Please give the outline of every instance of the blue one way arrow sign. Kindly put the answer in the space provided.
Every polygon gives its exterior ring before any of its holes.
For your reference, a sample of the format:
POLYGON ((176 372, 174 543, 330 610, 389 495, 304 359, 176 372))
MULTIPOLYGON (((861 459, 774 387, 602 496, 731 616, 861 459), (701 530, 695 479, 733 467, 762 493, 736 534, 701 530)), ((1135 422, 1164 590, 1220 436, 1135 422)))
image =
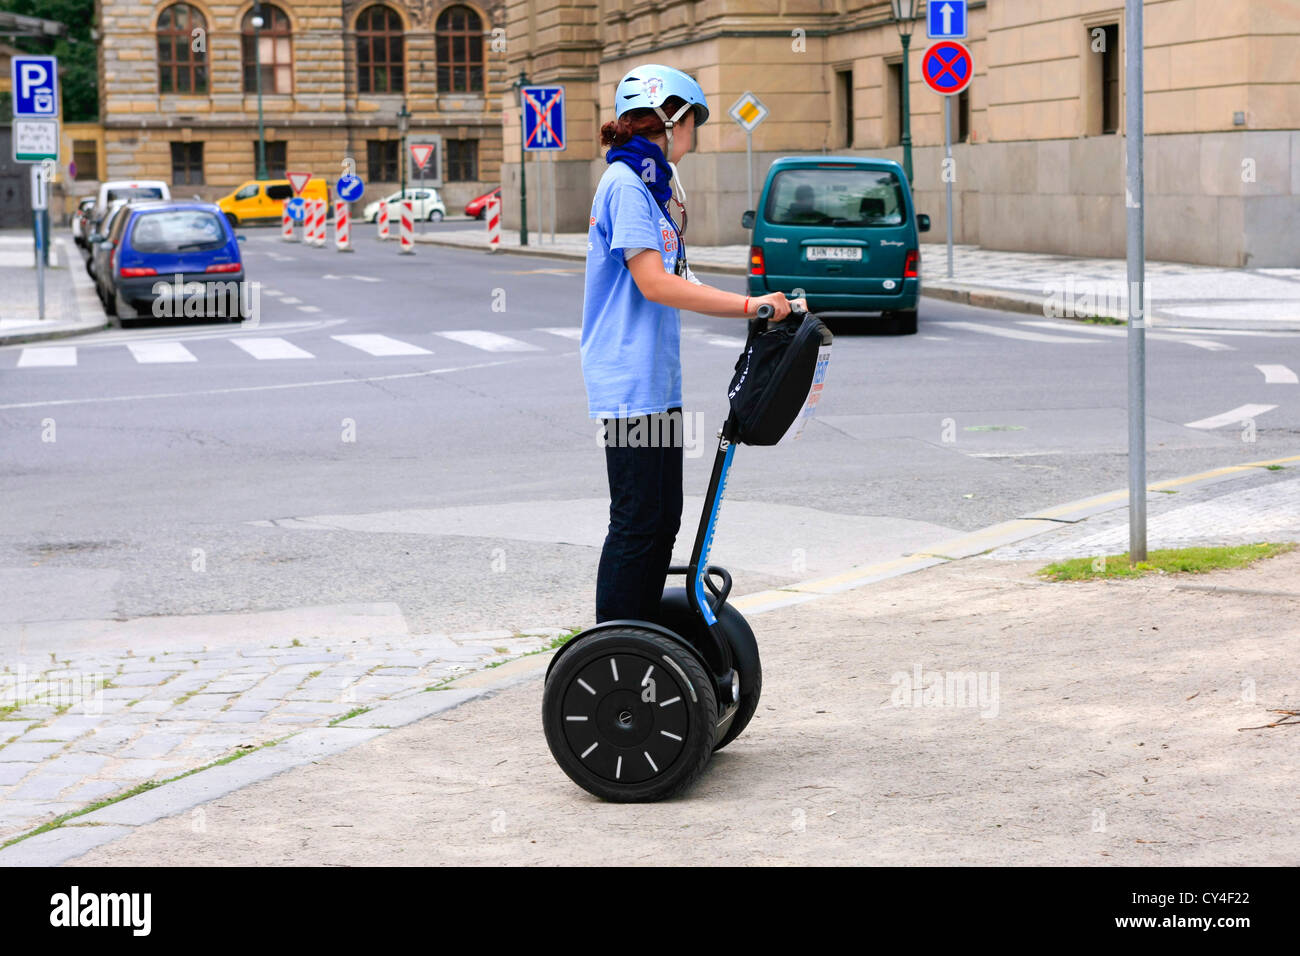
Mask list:
POLYGON ((967 37, 967 0, 927 0, 927 23, 928 37, 932 39, 961 39, 967 37))

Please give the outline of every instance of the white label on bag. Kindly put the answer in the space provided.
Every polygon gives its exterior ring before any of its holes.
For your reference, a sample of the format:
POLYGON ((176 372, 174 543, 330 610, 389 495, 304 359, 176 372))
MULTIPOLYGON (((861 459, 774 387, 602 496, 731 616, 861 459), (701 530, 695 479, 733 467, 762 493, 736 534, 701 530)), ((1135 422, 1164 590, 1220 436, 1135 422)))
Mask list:
POLYGON ((831 345, 823 345, 819 347, 814 376, 801 410, 781 440, 797 440, 800 436, 807 420, 812 417, 821 398, 828 368, 831 351, 831 345))

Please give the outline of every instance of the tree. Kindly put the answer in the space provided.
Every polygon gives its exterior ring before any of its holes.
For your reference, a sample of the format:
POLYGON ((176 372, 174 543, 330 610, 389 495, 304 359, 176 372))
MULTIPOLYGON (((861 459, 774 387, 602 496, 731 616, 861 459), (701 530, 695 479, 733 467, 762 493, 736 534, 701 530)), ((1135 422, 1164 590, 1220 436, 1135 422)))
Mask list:
POLYGON ((98 118, 97 63, 97 48, 91 34, 95 19, 95 0, 0 0, 0 10, 60 22, 67 26, 66 34, 57 38, 29 37, 14 38, 13 45, 24 52, 56 55, 59 59, 63 106, 63 118, 68 122, 93 121, 98 118))

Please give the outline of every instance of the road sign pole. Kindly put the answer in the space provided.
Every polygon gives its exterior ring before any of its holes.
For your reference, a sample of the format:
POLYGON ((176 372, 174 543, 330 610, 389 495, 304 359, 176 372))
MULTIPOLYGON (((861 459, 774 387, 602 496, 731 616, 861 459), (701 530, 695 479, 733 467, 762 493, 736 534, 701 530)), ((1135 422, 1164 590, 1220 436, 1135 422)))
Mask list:
POLYGON ((900 80, 902 88, 902 118, 901 144, 903 152, 903 161, 904 171, 910 188, 913 179, 912 162, 912 142, 910 126, 909 56, 910 34, 903 34, 901 38, 903 49, 900 80))
POLYGON ((1129 491, 1130 518, 1129 557, 1132 563, 1147 559, 1145 449, 1145 326, 1144 177, 1143 173, 1144 149, 1143 0, 1126 0, 1126 249, 1128 292, 1128 365, 1129 491))
POLYGON ((552 246, 556 242, 557 198, 557 185, 556 181, 557 175, 556 155, 553 150, 550 154, 551 175, 550 218, 550 239, 552 246))
POLYGON ((747 178, 747 202, 746 209, 751 211, 754 207, 753 188, 752 140, 752 131, 746 131, 746 138, 747 178))
POLYGON ((947 275, 949 279, 953 279, 953 214, 952 183, 951 114, 951 96, 944 96, 945 157, 946 161, 944 173, 946 196, 947 275))
POLYGON ((45 265, 44 248, 45 238, 43 234, 43 210, 34 210, 34 218, 38 297, 38 319, 42 321, 45 319, 45 278, 44 273, 45 265))

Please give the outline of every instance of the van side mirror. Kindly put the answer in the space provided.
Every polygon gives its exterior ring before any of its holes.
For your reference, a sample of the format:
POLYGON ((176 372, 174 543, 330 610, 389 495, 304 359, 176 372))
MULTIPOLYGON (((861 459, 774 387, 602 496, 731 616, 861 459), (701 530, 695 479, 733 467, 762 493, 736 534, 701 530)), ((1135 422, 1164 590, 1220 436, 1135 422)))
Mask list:
POLYGON ((931 225, 930 217, 926 214, 917 214, 916 218, 918 231, 921 232, 926 232, 930 231, 931 225))
POLYGON ((742 215, 741 224, 743 229, 752 229, 755 222, 755 211, 750 210, 744 212, 742 215))

